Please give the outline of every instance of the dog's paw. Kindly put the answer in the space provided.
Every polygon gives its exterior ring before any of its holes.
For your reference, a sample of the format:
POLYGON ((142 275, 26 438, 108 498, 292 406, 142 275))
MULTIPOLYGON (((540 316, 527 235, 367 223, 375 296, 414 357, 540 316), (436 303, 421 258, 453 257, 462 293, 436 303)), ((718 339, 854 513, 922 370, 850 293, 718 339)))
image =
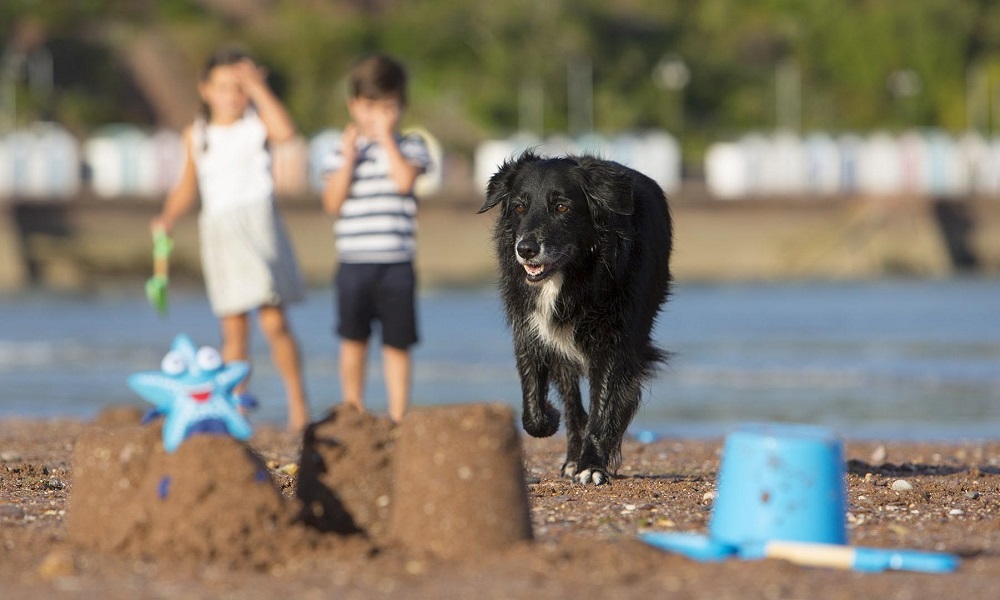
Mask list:
POLYGON ((610 476, 605 470, 598 468, 591 468, 589 469, 585 469, 576 474, 574 478, 576 481, 582 484, 604 485, 610 483, 610 476))
POLYGON ((550 404, 546 406, 541 414, 536 413, 532 415, 525 411, 522 421, 523 426, 526 432, 531 436, 540 438, 553 436, 559 429, 561 416, 558 410, 550 404))
POLYGON ((577 469, 577 461, 566 461, 563 465, 561 469, 561 476, 568 478, 572 478, 576 475, 577 469))

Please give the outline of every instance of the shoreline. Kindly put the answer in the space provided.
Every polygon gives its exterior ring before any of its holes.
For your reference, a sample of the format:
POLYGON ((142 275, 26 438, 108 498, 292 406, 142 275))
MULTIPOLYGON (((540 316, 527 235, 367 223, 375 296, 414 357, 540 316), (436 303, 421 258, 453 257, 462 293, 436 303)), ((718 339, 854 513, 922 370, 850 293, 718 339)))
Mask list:
MULTIPOLYGON (((892 426, 862 425, 855 423, 837 423, 807 422, 831 430, 846 443, 863 445, 874 444, 908 445, 917 444, 962 445, 989 444, 1000 440, 995 425, 979 422, 966 422, 958 424, 923 422, 901 424, 896 421, 892 426)), ((639 414, 626 433, 626 439, 641 444, 655 443, 666 440, 681 442, 704 443, 719 440, 737 428, 758 421, 711 421, 673 422, 666 426, 658 427, 644 422, 639 414)), ((102 406, 92 410, 73 411, 23 412, 6 412, 0 409, 0 427, 14 423, 54 423, 65 422, 85 426, 98 418, 109 406, 102 406)), ((252 425, 266 429, 279 428, 284 424, 284 416, 250 418, 252 425)), ((109 408, 144 413, 147 407, 139 404, 120 404, 109 408)), ((411 407, 417 409, 433 406, 416 401, 411 407)), ((519 415, 519 402, 509 404, 519 415)), ((561 427, 556 437, 565 436, 565 430, 561 427)), ((337 403, 317 412, 324 413, 333 408, 337 403)), ((379 410, 373 409, 374 414, 379 414, 379 410)))

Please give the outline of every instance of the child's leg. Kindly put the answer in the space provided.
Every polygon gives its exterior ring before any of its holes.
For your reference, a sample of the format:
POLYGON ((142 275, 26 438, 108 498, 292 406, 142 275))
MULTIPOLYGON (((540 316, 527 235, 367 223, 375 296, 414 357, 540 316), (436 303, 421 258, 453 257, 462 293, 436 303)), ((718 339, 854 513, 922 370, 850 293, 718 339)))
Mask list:
POLYGON ((249 354, 248 348, 249 342, 249 323, 247 313, 220 317, 220 325, 222 337, 222 343, 221 354, 224 362, 239 361, 247 361, 249 354))
POLYGON ((340 371, 342 394, 342 399, 344 403, 363 411, 364 407, 363 398, 366 366, 367 340, 359 341, 342 338, 340 346, 340 371))
POLYGON ((309 412, 305 394, 299 350, 297 343, 289 327, 283 308, 279 306, 264 306, 259 309, 259 320, 262 331, 268 340, 271 350, 272 359, 283 380, 286 391, 289 412, 288 423, 289 430, 298 431, 305 427, 309 420, 309 412))
POLYGON ((408 406, 411 381, 412 364, 409 349, 402 349, 383 344, 383 351, 384 375, 388 399, 388 412, 391 419, 398 423, 402 418, 408 406))
MULTIPOLYGON (((222 338, 221 356, 224 362, 241 361, 248 361, 249 355, 249 322, 247 313, 220 317, 220 326, 222 338)), ((236 393, 242 393, 246 388, 249 378, 236 388, 236 393)))
POLYGON ((388 402, 389 418, 398 423, 403 417, 410 401, 412 368, 409 348, 418 341, 416 321, 416 275, 411 262, 383 266, 378 298, 378 315, 382 322, 383 346, 383 366, 388 402))

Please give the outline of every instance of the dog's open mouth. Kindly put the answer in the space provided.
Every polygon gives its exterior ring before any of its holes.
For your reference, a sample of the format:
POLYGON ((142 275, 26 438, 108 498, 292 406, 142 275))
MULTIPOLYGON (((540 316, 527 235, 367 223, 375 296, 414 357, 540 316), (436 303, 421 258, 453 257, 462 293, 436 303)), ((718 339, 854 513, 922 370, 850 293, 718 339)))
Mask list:
POLYGON ((553 262, 555 263, 541 264, 536 264, 524 263, 522 266, 524 267, 526 274, 526 279, 530 282, 540 282, 553 273, 556 272, 559 266, 559 262, 553 262))

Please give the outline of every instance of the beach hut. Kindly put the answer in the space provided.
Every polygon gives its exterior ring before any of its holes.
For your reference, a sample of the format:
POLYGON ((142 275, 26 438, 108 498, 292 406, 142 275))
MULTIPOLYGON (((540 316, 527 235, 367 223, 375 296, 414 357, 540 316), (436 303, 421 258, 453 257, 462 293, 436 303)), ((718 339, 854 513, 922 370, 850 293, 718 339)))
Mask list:
POLYGON ((864 141, 859 135, 851 133, 841 134, 835 139, 840 158, 840 178, 839 187, 840 193, 848 195, 856 194, 859 190, 859 164, 864 141))
POLYGON ((78 141, 66 130, 57 124, 48 122, 36 122, 27 128, 15 131, 5 138, 1 154, 4 165, 0 170, 0 194, 23 199, 69 199, 78 192, 80 183, 80 153, 78 141))
POLYGON ((801 194, 805 189, 805 176, 806 172, 805 153, 801 138, 795 134, 788 132, 778 132, 765 139, 763 159, 759 164, 759 173, 758 192, 771 196, 774 195, 785 196, 801 194))
POLYGON ((0 204, 12 196, 13 188, 13 158, 8 148, 8 141, 6 136, 0 136, 0 204))
POLYGON ((506 160, 515 158, 529 148, 538 148, 542 145, 538 138, 530 134, 519 134, 509 138, 500 140, 489 140, 481 143, 476 150, 474 160, 474 180, 478 190, 485 190, 489 180, 506 160))
POLYGON ((176 184, 181 174, 185 158, 185 152, 181 134, 175 130, 162 127, 152 134, 151 141, 154 157, 154 185, 156 195, 167 195, 176 184))
POLYGON ((981 170, 985 165, 984 158, 988 152, 989 146, 987 140, 977 132, 968 131, 956 140, 956 151, 959 155, 959 163, 961 184, 966 194, 977 194, 980 190, 980 183, 984 174, 981 170))
POLYGON ((667 194, 674 192, 680 187, 682 174, 682 166, 680 146, 674 137, 665 131, 648 131, 637 138, 630 161, 629 166, 645 174, 657 182, 667 194))
POLYGON ((157 149, 150 136, 140 128, 125 124, 112 124, 100 128, 94 132, 84 144, 84 156, 89 169, 91 190, 98 196, 104 198, 113 198, 125 196, 155 196, 160 192, 157 163, 157 149))
POLYGON ((743 159, 745 163, 745 176, 746 188, 745 195, 751 196, 760 195, 767 186, 764 176, 764 164, 770 153, 770 140, 766 135, 754 132, 743 135, 738 142, 740 150, 743 154, 743 159))
POLYGON ((308 182, 314 192, 321 193, 324 187, 323 178, 326 167, 325 160, 338 148, 342 132, 338 129, 329 128, 320 131, 311 137, 308 143, 308 182))
POLYGON ((732 200, 746 197, 749 192, 749 166, 745 150, 740 144, 731 142, 719 142, 709 145, 705 155, 705 177, 708 190, 719 199, 732 200))
POLYGON ((815 132, 808 135, 804 141, 805 181, 805 191, 811 196, 831 196, 840 193, 843 179, 842 174, 842 156, 837 142, 827 133, 815 132))
POLYGON ((923 134, 912 129, 901 134, 897 139, 898 156, 901 181, 900 191, 912 195, 926 194, 929 181, 929 171, 930 163, 928 154, 927 141, 923 134))
POLYGON ((956 197, 966 195, 969 190, 967 178, 964 171, 962 155, 956 142, 951 136, 940 130, 934 130, 924 131, 925 149, 925 159, 923 192, 934 197, 956 197))
POLYGON ((1000 200, 1000 137, 995 137, 988 142, 982 154, 979 158, 977 173, 978 171, 977 190, 980 195, 990 196, 997 200, 1000 200))
MULTIPOLYGON (((578 140, 566 134, 553 134, 540 142, 535 148, 536 152, 543 156, 551 157, 571 155, 580 153, 582 150, 578 140)), ((588 136, 584 139, 591 144, 598 144, 594 136, 588 136)))
POLYGON ((903 171, 901 163, 899 146, 895 138, 887 132, 874 132, 863 141, 859 154, 858 169, 858 188, 861 193, 875 195, 890 195, 900 193, 903 189, 903 171))
MULTIPOLYGON (((573 153, 589 154, 595 156, 606 159, 617 160, 613 158, 615 149, 613 141, 602 135, 592 132, 580 136, 568 145, 574 148, 573 153)), ((554 155, 567 154, 572 153, 557 151, 550 153, 554 155)))

